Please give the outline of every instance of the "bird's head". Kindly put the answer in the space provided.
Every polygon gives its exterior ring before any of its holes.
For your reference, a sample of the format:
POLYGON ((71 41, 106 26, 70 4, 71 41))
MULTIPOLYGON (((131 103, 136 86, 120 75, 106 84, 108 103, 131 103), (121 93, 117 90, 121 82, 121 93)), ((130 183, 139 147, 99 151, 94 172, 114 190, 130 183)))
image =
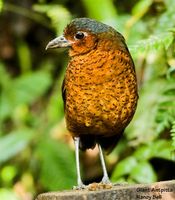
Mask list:
POLYGON ((107 25, 92 19, 86 18, 76 18, 69 24, 67 26, 64 30, 64 34, 50 41, 46 47, 46 49, 53 48, 57 48, 70 47, 69 52, 70 56, 73 56, 87 53, 96 48, 100 46, 104 49, 111 49, 112 45, 125 46, 124 43, 124 39, 122 35, 116 31, 111 27, 107 25))

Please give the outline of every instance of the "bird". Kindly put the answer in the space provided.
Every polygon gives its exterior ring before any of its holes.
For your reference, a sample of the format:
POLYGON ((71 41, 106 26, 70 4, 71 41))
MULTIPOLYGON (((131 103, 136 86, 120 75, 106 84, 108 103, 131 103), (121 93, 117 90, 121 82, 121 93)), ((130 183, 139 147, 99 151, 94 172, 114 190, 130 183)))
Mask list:
POLYGON ((105 163, 104 152, 108 154, 112 151, 117 144, 123 133, 133 117, 136 110, 138 98, 137 80, 134 62, 129 51, 124 38, 121 33, 120 33, 112 27, 94 19, 86 18, 74 18, 65 28, 62 35, 52 40, 47 44, 46 49, 63 48, 68 48, 69 58, 69 62, 65 72, 65 75, 62 86, 62 95, 64 103, 65 118, 67 129, 73 138, 75 145, 75 150, 77 177, 77 188, 82 189, 86 188, 81 178, 79 152, 80 149, 84 151, 88 149, 92 149, 97 145, 99 150, 99 154, 103 172, 102 184, 111 184, 105 163))

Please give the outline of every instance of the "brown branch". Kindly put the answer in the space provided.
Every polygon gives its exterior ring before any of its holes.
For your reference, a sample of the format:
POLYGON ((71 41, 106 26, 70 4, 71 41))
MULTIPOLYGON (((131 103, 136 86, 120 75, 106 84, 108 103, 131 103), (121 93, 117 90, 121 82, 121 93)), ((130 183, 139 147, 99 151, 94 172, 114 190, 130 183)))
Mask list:
POLYGON ((110 189, 92 191, 86 190, 74 190, 58 192, 52 192, 40 194, 35 200, 103 200, 101 199, 110 200, 137 200, 142 199, 153 200, 151 199, 160 200, 175 200, 175 180, 171 180, 173 181, 167 181, 159 182, 148 184, 137 184, 131 185, 127 184, 123 185, 115 185, 110 189))

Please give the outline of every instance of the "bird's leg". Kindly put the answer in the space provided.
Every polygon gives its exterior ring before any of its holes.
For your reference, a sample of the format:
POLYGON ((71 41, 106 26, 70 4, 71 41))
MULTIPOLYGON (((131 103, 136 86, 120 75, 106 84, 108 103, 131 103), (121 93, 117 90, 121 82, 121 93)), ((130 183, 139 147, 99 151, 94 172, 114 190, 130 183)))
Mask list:
POLYGON ((110 180, 109 179, 106 167, 103 153, 102 149, 100 144, 98 144, 100 158, 103 172, 103 177, 101 183, 106 184, 111 184, 110 180))
POLYGON ((81 179, 80 168, 79 153, 79 146, 80 138, 79 137, 75 137, 74 139, 75 149, 76 165, 77 175, 77 182, 78 186, 75 186, 74 189, 84 189, 85 187, 85 186, 82 181, 81 179))

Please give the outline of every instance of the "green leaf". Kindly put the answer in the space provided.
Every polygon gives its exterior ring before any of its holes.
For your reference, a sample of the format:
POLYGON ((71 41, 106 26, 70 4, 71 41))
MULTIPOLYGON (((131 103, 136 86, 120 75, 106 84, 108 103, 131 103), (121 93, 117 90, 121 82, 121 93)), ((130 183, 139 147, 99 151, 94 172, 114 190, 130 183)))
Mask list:
POLYGON ((38 72, 26 74, 14 80, 13 87, 13 97, 16 105, 27 103, 28 104, 32 103, 35 101, 45 93, 48 88, 51 84, 52 80, 51 79, 50 74, 44 71, 38 71, 38 72))
POLYGON ((10 90, 9 93, 7 93, 4 91, 2 91, 0 95, 0 120, 1 124, 3 120, 4 119, 9 116, 12 112, 14 108, 13 104, 10 97, 8 96, 12 96, 10 94, 10 90))
POLYGON ((134 156, 130 156, 126 158, 118 163, 116 167, 113 172, 112 177, 112 181, 117 181, 121 176, 128 175, 131 171, 137 164, 137 162, 136 158, 132 157, 134 156))
POLYGON ((140 96, 139 101, 136 112, 134 118, 129 126, 125 135, 126 135, 129 140, 133 139, 133 141, 132 141, 134 145, 137 145, 141 143, 147 143, 151 141, 156 137, 157 137, 157 134, 155 130, 156 128, 155 117, 157 110, 157 103, 158 99, 160 99, 162 91, 163 91, 166 84, 167 83, 163 80, 157 78, 157 79, 147 81, 140 92, 140 96), (144 111, 143 108, 147 108, 144 111))
POLYGON ((0 0, 0 13, 2 11, 3 7, 3 0, 0 0))
POLYGON ((55 90, 51 97, 47 108, 46 110, 48 117, 51 122, 57 122, 61 119, 63 118, 64 113, 63 102, 61 93, 61 89, 60 88, 56 88, 56 92, 55 90))
POLYGON ((145 145, 141 146, 135 151, 133 155, 135 156, 133 157, 135 157, 139 160, 147 160, 151 158, 152 156, 152 150, 150 146, 151 145, 145 145))
POLYGON ((27 72, 31 70, 30 69, 32 68, 31 58, 31 55, 30 50, 26 42, 22 41, 18 41, 17 53, 18 53, 19 64, 22 74, 27 72))
POLYGON ((169 140, 165 140, 161 139, 163 140, 159 140, 153 143, 152 145, 153 155, 151 156, 155 157, 169 160, 172 160, 172 154, 171 156, 172 150, 172 142, 169 140))
POLYGON ((4 64, 0 62, 0 74, 1 80, 0 78, 0 83, 2 87, 3 88, 5 88, 8 84, 9 86, 10 78, 10 77, 6 69, 4 64))
POLYGON ((164 139, 160 140, 159 138, 159 140, 155 142, 155 141, 143 146, 138 148, 134 153, 134 157, 135 157, 139 160, 148 160, 154 158, 160 158, 170 160, 172 160, 171 154, 172 150, 171 141, 163 140, 164 139))
POLYGON ((143 16, 142 15, 142 14, 139 13, 146 13, 146 12, 151 5, 153 1, 154 0, 141 0, 133 7, 132 12, 132 14, 136 16, 139 15, 143 16))
POLYGON ((44 5, 36 4, 33 6, 34 10, 39 12, 44 13, 51 19, 51 23, 52 25, 55 29, 57 33, 57 34, 61 34, 63 31, 63 30, 68 23, 71 19, 71 16, 69 10, 67 10, 67 8, 62 5, 55 4, 49 5, 44 5))
POLYGON ((155 117, 155 121, 157 122, 156 132, 159 134, 164 132, 166 130, 170 129, 172 124, 175 119, 175 108, 174 110, 175 104, 175 91, 174 89, 175 85, 173 80, 171 79, 167 79, 167 84, 166 82, 165 88, 162 93, 159 99, 158 103, 158 107, 157 112, 155 117))
POLYGON ((174 122, 172 124, 171 131, 170 129, 172 140, 172 145, 175 152, 175 119, 174 122))
POLYGON ((131 178, 137 182, 140 183, 148 183, 155 182, 157 179, 156 175, 152 167, 149 162, 144 161, 139 163, 133 168, 132 168, 131 172, 130 177, 131 178))
POLYGON ((0 64, 0 78, 1 76, 0 81, 0 123, 2 123, 2 120, 10 114, 10 113, 13 108, 12 104, 10 100, 10 98, 8 98, 10 95, 12 82, 8 73, 6 69, 5 70, 5 66, 1 63, 0 64))
POLYGON ((161 34, 152 35, 147 39, 138 41, 135 45, 130 45, 130 49, 133 53, 137 52, 137 54, 139 50, 141 52, 145 51, 145 52, 153 50, 159 50, 163 48, 165 48, 167 50, 173 41, 174 38, 172 33, 170 32, 165 32, 161 34))
POLYGON ((175 76, 175 66, 171 66, 167 71, 167 79, 171 81, 172 80, 174 84, 175 76))
POLYGON ((30 74, 25 74, 15 79, 12 79, 6 83, 0 95, 0 119, 2 120, 9 116, 11 116, 16 107, 22 104, 31 104, 33 103, 46 92, 50 85, 51 85, 52 81, 51 77, 49 73, 44 71, 36 71, 38 72, 28 73, 30 74))
POLYGON ((114 5, 112 0, 107 0, 109 1, 103 0, 95 0, 97 1, 91 0, 82 0, 82 2, 84 5, 88 13, 88 16, 95 19, 102 21, 110 25, 116 25, 117 13, 117 9, 114 5))
POLYGON ((73 152, 71 151, 70 150, 68 146, 61 142, 57 142, 48 138, 46 140, 46 138, 42 141, 41 141, 38 147, 38 154, 41 160, 41 165, 40 178, 41 182, 46 189, 49 190, 54 190, 70 188, 74 185, 76 184, 76 174, 74 156, 73 152))
POLYGON ((15 166, 11 165, 5 165, 1 170, 1 178, 4 184, 5 183, 7 185, 9 185, 13 183, 14 182, 12 182, 14 178, 17 174, 17 168, 15 166))
POLYGON ((154 32, 157 33, 162 33, 162 31, 166 31, 169 30, 174 29, 175 25, 175 11, 174 13, 175 7, 175 1, 173 0, 168 0, 164 1, 164 2, 166 6, 166 11, 162 13, 162 15, 158 18, 155 20, 155 25, 154 32))
POLYGON ((4 162, 8 160, 19 153, 23 150, 24 150, 31 140, 33 136, 33 132, 27 129, 22 129, 24 130, 20 130, 14 131, 5 136, 1 137, 0 138, 0 152, 3 152, 0 155, 0 163, 4 162))
POLYGON ((3 200, 21 200, 16 194, 15 192, 10 189, 1 188, 0 191, 0 199, 3 200))

